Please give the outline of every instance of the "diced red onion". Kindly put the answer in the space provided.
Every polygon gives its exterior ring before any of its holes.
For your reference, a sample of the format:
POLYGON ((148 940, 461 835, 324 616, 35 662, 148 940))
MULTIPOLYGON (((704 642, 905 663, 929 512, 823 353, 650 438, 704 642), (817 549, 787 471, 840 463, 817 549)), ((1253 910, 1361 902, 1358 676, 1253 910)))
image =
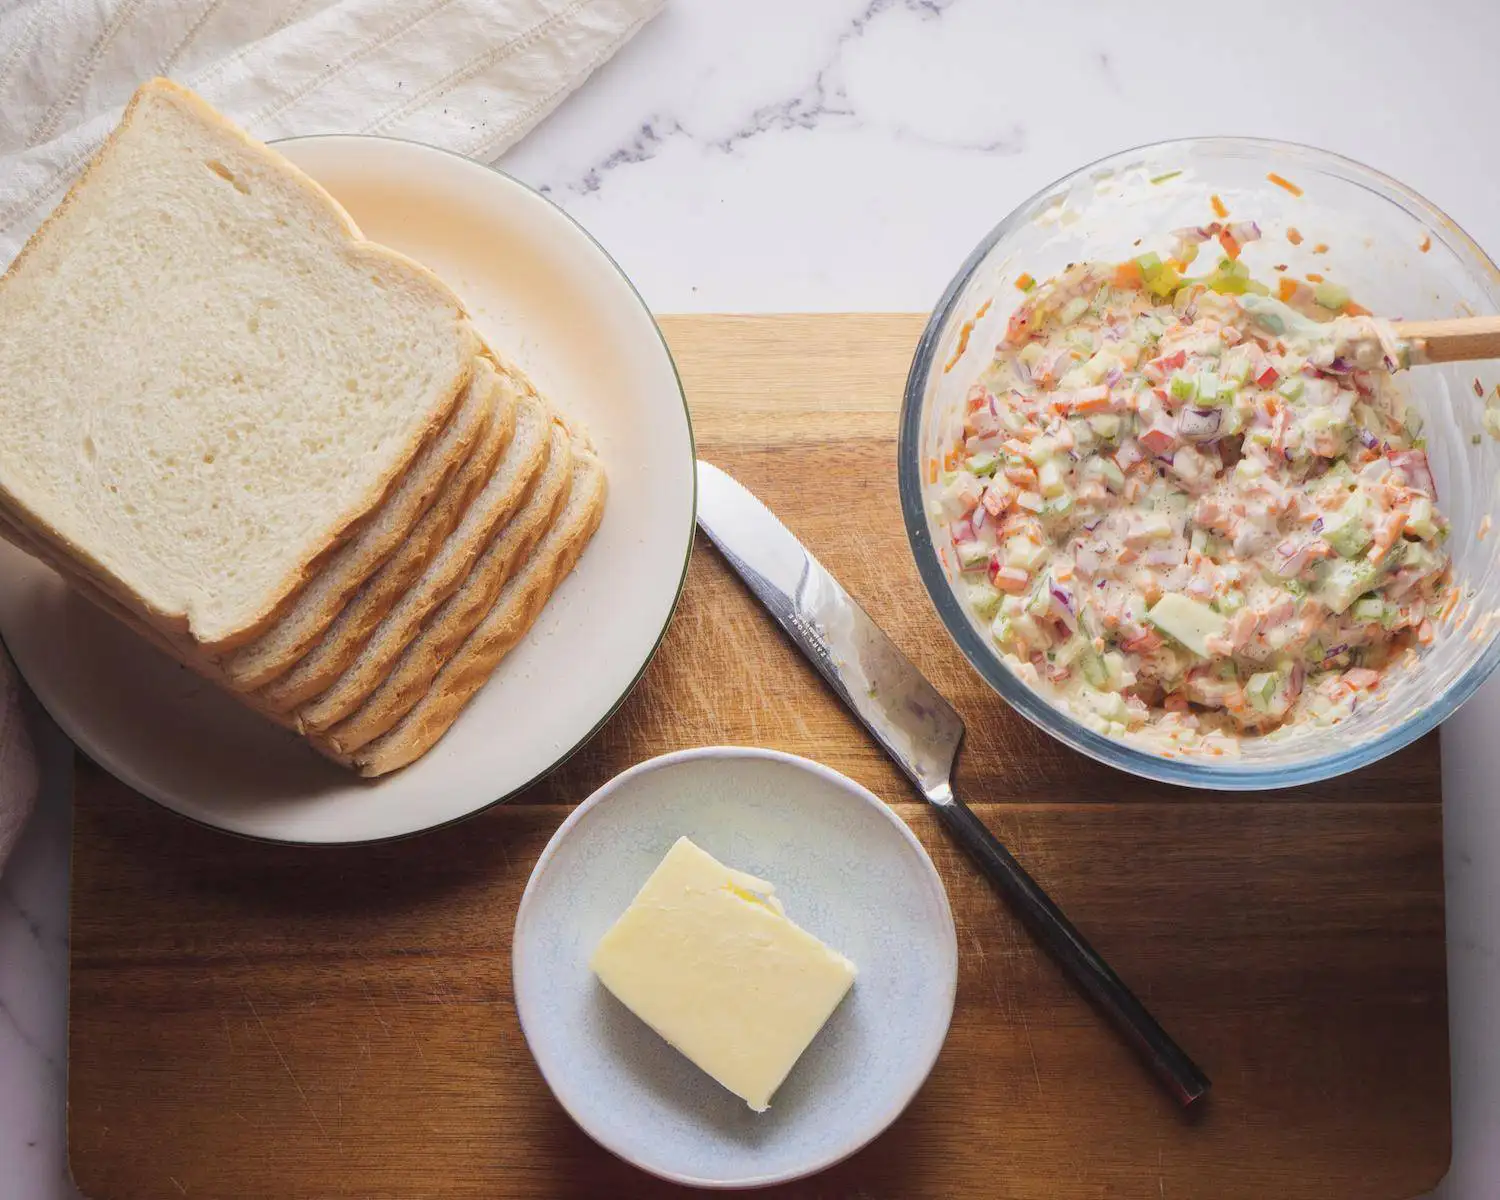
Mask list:
POLYGON ((1310 528, 1312 533, 1316 534, 1321 532, 1324 527, 1324 519, 1320 516, 1313 522, 1310 528))
POLYGON ((1059 620, 1072 632, 1076 633, 1078 629, 1078 623, 1071 594, 1065 589, 1054 584, 1049 588, 1050 598, 1050 607, 1053 614, 1059 620))
POLYGON ((1105 375, 1103 380, 1105 387, 1113 387, 1124 376, 1123 368, 1116 366, 1110 368, 1105 375))
POLYGON ((950 525, 949 533, 955 544, 974 540, 974 530, 971 522, 967 517, 953 521, 950 525))
POLYGON ((1398 452, 1389 455, 1392 466, 1404 473, 1413 487, 1431 496, 1437 495, 1426 452, 1418 449, 1398 452))
POLYGON ((1102 515, 1084 524, 1083 527, 1087 532, 1092 532, 1098 528, 1104 521, 1104 517, 1102 515))
POLYGON ((1187 408, 1180 413, 1178 419, 1178 433, 1184 440, 1196 442, 1208 441, 1218 436, 1223 414, 1217 409, 1187 408))
POLYGON ((1014 361, 1014 369, 1017 376, 1023 383, 1029 383, 1032 379, 1032 374, 1030 366, 1019 358, 1014 361))
POLYGON ((983 528, 987 520, 988 514, 984 506, 980 505, 975 508, 969 522, 976 533, 983 528))
POLYGON ((1243 244, 1259 240, 1262 235, 1261 229, 1256 222, 1250 221, 1229 223, 1224 230, 1236 241, 1243 244))
POLYGON ((1371 431, 1361 428, 1358 432, 1357 437, 1360 442, 1365 448, 1373 450, 1379 450, 1383 444, 1371 431))

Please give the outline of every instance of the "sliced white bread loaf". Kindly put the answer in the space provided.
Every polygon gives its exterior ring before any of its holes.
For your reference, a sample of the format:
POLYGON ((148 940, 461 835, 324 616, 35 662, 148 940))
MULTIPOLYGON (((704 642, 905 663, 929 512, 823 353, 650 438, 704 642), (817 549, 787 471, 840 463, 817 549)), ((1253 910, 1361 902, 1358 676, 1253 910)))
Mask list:
POLYGON ((496 416, 483 441, 435 503, 414 526, 399 548, 361 588, 311 649, 292 668, 257 691, 258 698, 274 712, 287 713, 331 687, 355 659, 390 610, 423 575, 437 550, 443 545, 473 501, 502 467, 530 472, 538 468, 546 443, 523 425, 517 440, 518 396, 501 382, 496 416))
POLYGON ((560 423, 552 422, 547 474, 538 482, 526 504, 496 533, 459 587, 427 616, 419 632, 391 663, 382 681, 352 713, 333 727, 321 729, 330 744, 341 753, 351 753, 391 728, 423 697, 444 664, 491 609, 502 588, 527 559, 567 503, 573 477, 572 448, 568 434, 560 423))
POLYGON ((333 550, 384 502, 428 439, 438 434, 468 383, 479 345, 456 296, 424 267, 362 238, 347 214, 315 183, 178 86, 155 80, 140 88, 113 136, 0 282, 0 508, 80 566, 128 609, 169 634, 187 634, 215 655, 247 643, 280 618, 333 550))
POLYGON ((297 710, 297 720, 306 731, 323 732, 352 713, 381 682, 396 659, 422 628, 425 621, 468 577, 498 529, 506 525, 535 490, 559 474, 565 482, 569 469, 565 460, 559 468, 550 458, 559 445, 567 455, 566 439, 550 439, 551 411, 538 399, 523 397, 519 403, 513 446, 502 459, 499 469, 470 503, 456 529, 447 537, 421 576, 399 598, 370 637, 327 690, 297 710))
POLYGON ((469 459, 485 432, 495 430, 508 439, 516 411, 512 392, 501 398, 498 377, 488 359, 479 358, 464 398, 440 435, 430 440, 380 508, 349 541, 339 547, 297 597, 285 615, 253 641, 230 654, 224 662, 225 675, 237 690, 255 690, 287 671, 319 640, 357 589, 401 546, 441 493, 469 459))
POLYGON ((412 763, 438 742, 506 656, 524 638, 559 585, 573 569, 600 524, 605 507, 606 481, 602 466, 592 453, 575 445, 572 456, 572 480, 567 504, 525 564, 506 584, 487 616, 445 663, 424 695, 393 728, 349 755, 335 754, 368 778, 383 775, 412 763))

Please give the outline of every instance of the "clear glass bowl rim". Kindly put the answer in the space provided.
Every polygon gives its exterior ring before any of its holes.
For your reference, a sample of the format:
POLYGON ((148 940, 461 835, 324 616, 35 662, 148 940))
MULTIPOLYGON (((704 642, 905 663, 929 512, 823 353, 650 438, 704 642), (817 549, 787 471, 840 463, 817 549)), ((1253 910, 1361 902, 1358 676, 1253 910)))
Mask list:
POLYGON ((1174 139, 1147 143, 1094 160, 1044 186, 1010 212, 976 246, 945 290, 926 325, 915 350, 905 386, 898 435, 898 489, 907 536, 923 584, 946 629, 975 670, 1015 710, 1045 732, 1096 761, 1154 781, 1228 792, 1296 787, 1339 776, 1383 759, 1438 727, 1478 690, 1500 663, 1500 633, 1492 634, 1482 652, 1446 690, 1390 731, 1346 748, 1278 764, 1243 765, 1235 761, 1163 756, 1091 730, 1054 705, 1015 675, 976 631, 940 564, 932 540, 922 495, 920 434, 924 395, 940 343, 964 291, 1000 241, 1076 180, 1150 154, 1203 152, 1221 157, 1257 157, 1279 154, 1306 158, 1312 168, 1363 187, 1428 225, 1459 257, 1473 260, 1500 278, 1494 262, 1448 215, 1401 182, 1345 156, 1304 144, 1261 138, 1217 136, 1174 139))

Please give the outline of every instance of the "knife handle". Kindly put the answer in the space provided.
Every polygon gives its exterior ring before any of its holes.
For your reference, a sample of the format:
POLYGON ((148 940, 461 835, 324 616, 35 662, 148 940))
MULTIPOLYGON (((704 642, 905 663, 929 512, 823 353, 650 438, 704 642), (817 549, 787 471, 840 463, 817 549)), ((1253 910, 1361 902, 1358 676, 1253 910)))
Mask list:
POLYGON ((948 797, 933 804, 946 828, 1006 899, 1062 968, 1119 1030, 1182 1107, 1188 1108, 1206 1094, 1211 1085, 1209 1079, 1171 1038, 1044 891, 967 805, 950 792, 948 797))

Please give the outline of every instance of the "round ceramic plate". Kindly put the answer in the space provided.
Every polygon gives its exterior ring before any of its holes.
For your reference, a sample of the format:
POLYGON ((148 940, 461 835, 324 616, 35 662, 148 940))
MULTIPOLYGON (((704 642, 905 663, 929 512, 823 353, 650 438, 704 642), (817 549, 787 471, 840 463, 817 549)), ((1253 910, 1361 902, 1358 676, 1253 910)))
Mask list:
POLYGON ((513 951, 514 992, 522 1027, 542 1073, 563 1106, 589 1135, 618 1156, 661 1177, 706 1188, 760 1186, 798 1178, 839 1162, 874 1138, 902 1112, 926 1078, 946 1037, 955 998, 958 961, 955 928, 943 885, 925 851, 905 823, 868 790, 826 767, 781 752, 707 747, 644 762, 605 785, 564 821, 535 866, 517 913, 513 951), (587 968, 591 951, 678 837, 685 835, 725 864, 772 881, 790 919, 853 960, 859 971, 855 984, 773 1098, 769 1111, 760 1114, 701 1072, 610 995, 587 968))
POLYGON ((338 136, 287 140, 276 147, 331 191, 368 235, 427 264, 460 293, 490 344, 523 367, 560 410, 584 421, 609 475, 609 500, 598 535, 530 632, 433 751, 406 770, 370 783, 352 776, 169 660, 70 593, 52 572, 0 542, 0 631, 25 677, 51 714, 85 753, 137 790, 198 821, 248 835, 293 842, 351 842, 407 834, 460 818, 517 791, 561 762, 604 721, 632 688, 663 634, 681 587, 694 534, 694 450, 685 401, 670 355, 647 308, 616 265, 579 225, 544 198, 491 168, 430 147, 382 138, 338 136))

